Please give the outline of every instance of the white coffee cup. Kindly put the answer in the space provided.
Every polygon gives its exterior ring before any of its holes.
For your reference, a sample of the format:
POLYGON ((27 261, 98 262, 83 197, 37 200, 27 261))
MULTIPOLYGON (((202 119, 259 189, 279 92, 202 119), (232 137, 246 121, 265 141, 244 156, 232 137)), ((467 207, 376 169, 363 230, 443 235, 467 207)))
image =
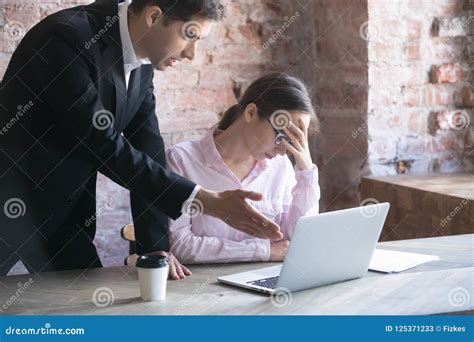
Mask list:
POLYGON ((164 300, 166 297, 166 290, 169 268, 168 260, 166 256, 160 255, 142 255, 137 260, 136 265, 138 272, 139 281, 141 296, 143 300, 148 301, 164 300))

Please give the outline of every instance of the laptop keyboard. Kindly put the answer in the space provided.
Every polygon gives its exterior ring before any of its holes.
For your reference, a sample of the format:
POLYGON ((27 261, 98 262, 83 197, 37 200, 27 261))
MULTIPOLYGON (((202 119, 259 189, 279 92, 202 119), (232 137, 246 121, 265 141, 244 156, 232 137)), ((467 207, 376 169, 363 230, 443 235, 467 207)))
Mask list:
POLYGON ((275 277, 266 278, 253 281, 247 282, 249 284, 258 286, 271 289, 275 289, 277 285, 277 283, 279 276, 273 276, 275 277))

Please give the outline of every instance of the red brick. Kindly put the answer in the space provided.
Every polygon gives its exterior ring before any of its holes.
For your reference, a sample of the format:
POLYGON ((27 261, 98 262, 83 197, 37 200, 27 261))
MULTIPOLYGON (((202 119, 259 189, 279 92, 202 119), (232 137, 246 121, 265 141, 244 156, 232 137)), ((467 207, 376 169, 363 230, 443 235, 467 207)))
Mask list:
POLYGON ((387 122, 390 128, 396 129, 400 127, 402 122, 401 119, 400 115, 395 115, 388 118, 387 122))
MULTIPOLYGON (((369 134, 372 140, 369 146, 369 160, 375 164, 384 163, 395 159, 397 154, 397 140, 395 134, 369 134)), ((369 126, 372 124, 369 122, 369 126)))
POLYGON ((6 53, 0 52, 0 81, 3 77, 7 67, 10 60, 11 55, 6 53))
POLYGON ((465 39, 456 38, 447 40, 445 39, 436 39, 431 41, 424 52, 426 53, 426 58, 432 60, 439 60, 443 62, 468 60, 468 54, 466 48, 467 43, 465 39))
POLYGON ((472 24, 467 17, 463 17, 449 18, 445 18, 438 20, 435 24, 436 32, 439 37, 452 37, 465 36, 469 34, 470 28, 472 24))
POLYGON ((426 91, 425 87, 402 87, 401 92, 403 100, 403 105, 409 107, 423 107, 426 103, 426 91))
POLYGON ((459 131, 468 128, 472 120, 472 112, 465 110, 443 110, 445 111, 431 112, 429 120, 429 129, 431 134, 441 131, 446 131, 450 130, 459 131))
POLYGON ((173 103, 176 108, 181 110, 201 108, 215 109, 219 108, 222 109, 226 108, 238 102, 231 87, 227 87, 220 90, 209 90, 205 89, 188 92, 176 92, 173 103))
POLYGON ((190 65, 190 63, 184 62, 180 62, 180 64, 174 68, 167 68, 164 72, 155 74, 154 83, 156 89, 162 90, 173 89, 182 89, 182 90, 195 88, 197 86, 199 78, 199 71, 194 65, 190 65))
POLYGON ((466 11, 474 11, 474 2, 471 0, 463 0, 462 9, 466 11))
MULTIPOLYGON (((425 4, 423 14, 427 16, 438 17, 452 17, 457 16, 461 14, 463 4, 462 1, 444 0, 433 0, 425 4)), ((424 1, 420 0, 418 1, 424 1)))
POLYGON ((379 33, 379 39, 383 40, 387 40, 392 38, 405 39, 417 39, 421 37, 422 23, 420 20, 408 18, 387 19, 386 17, 375 17, 374 20, 374 26, 379 33))
POLYGON ((409 113, 409 114, 407 126, 408 130, 410 133, 419 134, 425 134, 427 131, 427 119, 428 115, 427 115, 426 111, 416 111, 409 113))
POLYGON ((210 128, 214 125, 219 121, 218 112, 210 110, 200 110, 198 108, 194 110, 189 110, 182 112, 178 112, 168 113, 167 115, 161 116, 159 120, 160 124, 160 131, 171 134, 176 132, 183 131, 191 131, 197 129, 205 129, 210 128))
POLYGON ((267 23, 273 20, 281 20, 282 18, 280 11, 280 7, 276 5, 276 1, 274 6, 266 6, 266 2, 262 1, 257 1, 259 2, 252 1, 249 10, 249 19, 257 23, 267 23))
POLYGON ((5 14, 7 23, 9 22, 16 21, 22 23, 25 28, 29 28, 33 24, 37 22, 41 19, 41 12, 39 6, 36 4, 28 4, 24 5, 18 4, 12 4, 5 7, 5 14))
POLYGON ((247 15, 245 13, 246 9, 247 8, 240 3, 239 3, 227 1, 225 5, 226 5, 226 15, 225 22, 224 22, 226 26, 235 25, 240 25, 245 23, 247 19, 247 15))
MULTIPOLYGON (((368 4, 369 14, 374 17, 385 17, 392 14, 393 13, 398 13, 401 4, 399 2, 388 0, 367 0, 368 4)), ((405 3, 408 3, 406 4, 416 3, 418 2, 410 1, 405 3)))
POLYGON ((419 157, 430 151, 430 147, 427 141, 424 137, 404 137, 404 139, 401 139, 399 149, 399 155, 404 159, 409 159, 419 157))
POLYGON ((462 102, 463 106, 470 107, 474 107, 474 88, 471 86, 467 86, 463 88, 460 91, 455 94, 456 102, 462 102))
POLYGON ((447 106, 462 105, 462 99, 459 98, 459 96, 456 96, 456 92, 460 90, 456 85, 450 84, 434 84, 426 87, 426 105, 430 107, 435 106, 447 106))
POLYGON ((227 35, 231 43, 248 44, 253 44, 262 45, 261 25, 251 22, 245 24, 229 30, 227 35))
POLYGON ((437 66, 433 66, 431 72, 432 83, 453 83, 465 81, 468 79, 468 75, 469 73, 466 67, 464 67, 459 63, 448 63, 441 65, 437 66))
POLYGON ((415 41, 416 42, 409 42, 403 43, 393 42, 389 43, 381 42, 376 42, 370 45, 369 50, 369 57, 371 61, 384 61, 403 60, 403 61, 416 60, 420 59, 420 47, 419 42, 415 41))
POLYGON ((271 49, 262 49, 261 45, 249 44, 227 44, 219 47, 213 54, 213 64, 221 66, 235 65, 237 64, 242 66, 249 65, 253 65, 262 64, 271 60, 271 49))
POLYGON ((2 38, 0 41, 0 52, 4 52, 13 53, 16 48, 18 44, 19 40, 9 34, 6 33, 2 33, 2 38))
POLYGON ((404 60, 415 60, 420 59, 420 46, 418 42, 411 42, 403 45, 402 48, 403 53, 402 55, 404 60))
POLYGON ((433 142, 432 146, 433 152, 437 152, 437 153, 441 152, 457 150, 458 148, 458 142, 456 137, 450 136, 448 137, 443 137, 439 139, 433 139, 434 144, 433 142))
POLYGON ((400 88, 398 87, 394 89, 386 89, 381 87, 376 89, 371 89, 369 93, 369 102, 368 104, 370 109, 376 109, 388 107, 395 107, 401 105, 400 94, 400 88))
POLYGON ((411 86, 428 84, 429 80, 428 76, 428 72, 424 70, 424 65, 421 63, 410 62, 405 65, 387 65, 387 63, 371 63, 369 70, 369 84, 380 86, 392 87, 397 85, 404 86, 411 86))

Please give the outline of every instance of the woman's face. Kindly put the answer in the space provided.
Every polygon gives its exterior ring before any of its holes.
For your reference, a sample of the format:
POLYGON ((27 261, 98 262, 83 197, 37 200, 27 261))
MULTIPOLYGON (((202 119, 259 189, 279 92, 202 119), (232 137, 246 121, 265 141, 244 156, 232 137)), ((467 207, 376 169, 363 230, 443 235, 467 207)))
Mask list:
POLYGON ((283 110, 273 113, 271 117, 267 118, 258 115, 256 105, 250 104, 246 109, 244 115, 246 123, 242 136, 244 137, 247 147, 254 159, 258 160, 271 159, 279 155, 283 155, 287 153, 287 149, 283 143, 276 144, 275 141, 279 132, 283 133, 283 128, 288 126, 290 120, 295 126, 300 127, 299 120, 303 120, 305 127, 309 127, 311 116, 306 113, 294 111, 287 112, 283 110))

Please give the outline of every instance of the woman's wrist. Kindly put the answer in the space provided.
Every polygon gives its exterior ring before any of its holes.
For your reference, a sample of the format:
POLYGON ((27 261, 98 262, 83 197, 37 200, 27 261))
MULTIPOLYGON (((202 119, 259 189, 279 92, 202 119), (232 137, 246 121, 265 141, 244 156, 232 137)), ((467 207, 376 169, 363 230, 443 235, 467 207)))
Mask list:
POLYGON ((309 171, 313 169, 314 167, 314 163, 313 165, 312 161, 302 160, 296 160, 295 163, 296 169, 302 171, 309 171))

